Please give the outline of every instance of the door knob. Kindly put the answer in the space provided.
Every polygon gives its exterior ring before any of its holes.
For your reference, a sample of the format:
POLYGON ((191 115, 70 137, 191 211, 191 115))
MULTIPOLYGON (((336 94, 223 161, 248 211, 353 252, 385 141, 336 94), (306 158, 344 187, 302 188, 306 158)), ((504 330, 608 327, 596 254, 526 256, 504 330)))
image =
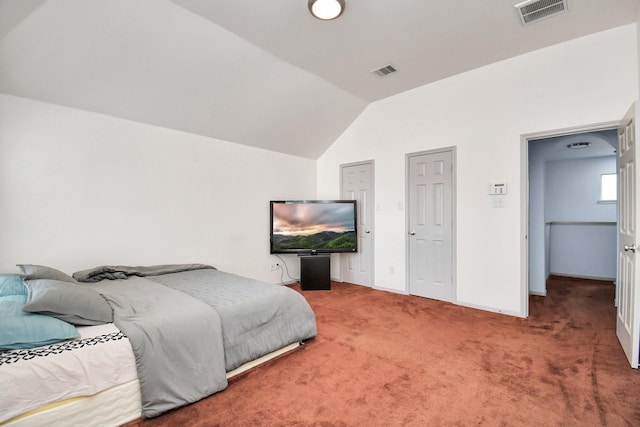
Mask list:
POLYGON ((624 245, 624 251, 630 251, 635 253, 636 249, 637 249, 635 244, 631 244, 633 245, 624 245))
POLYGON ((414 235, 417 233, 413 230, 409 232, 410 235, 414 235))
POLYGON ((370 230, 366 229, 368 230, 365 230, 365 233, 368 234, 370 233, 370 230))

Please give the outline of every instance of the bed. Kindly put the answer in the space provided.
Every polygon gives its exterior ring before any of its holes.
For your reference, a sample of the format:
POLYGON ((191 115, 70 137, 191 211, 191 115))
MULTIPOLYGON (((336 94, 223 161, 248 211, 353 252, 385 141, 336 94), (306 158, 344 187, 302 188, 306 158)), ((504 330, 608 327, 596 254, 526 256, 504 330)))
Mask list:
POLYGON ((118 425, 139 417, 150 418, 201 399, 226 388, 228 378, 256 364, 289 350, 317 334, 315 316, 302 295, 284 286, 268 284, 198 264, 143 267, 104 266, 75 273, 72 277, 50 267, 22 265, 23 275, 0 275, 0 346, 0 426, 38 425, 42 423, 61 425, 118 425), (45 322, 48 329, 53 329, 54 336, 17 338, 7 331, 24 327, 25 319, 32 323, 45 322))

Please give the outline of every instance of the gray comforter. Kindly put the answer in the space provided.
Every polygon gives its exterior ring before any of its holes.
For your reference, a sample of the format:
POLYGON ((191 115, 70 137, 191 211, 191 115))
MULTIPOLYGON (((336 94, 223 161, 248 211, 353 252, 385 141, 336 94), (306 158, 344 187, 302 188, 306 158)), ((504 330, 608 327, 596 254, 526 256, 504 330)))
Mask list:
POLYGON ((302 295, 284 286, 269 284, 228 273, 198 264, 185 266, 151 266, 156 275, 148 275, 150 267, 101 267, 74 274, 77 279, 89 279, 106 273, 130 279, 101 281, 92 285, 108 300, 114 309, 114 322, 130 339, 135 356, 141 386, 143 418, 153 417, 167 410, 193 402, 225 388, 227 371, 292 343, 308 339, 317 335, 315 315, 302 295), (164 267, 174 267, 179 272, 173 273, 164 267))
POLYGON ((223 361, 224 357, 221 322, 218 314, 212 307, 185 294, 139 277, 123 281, 100 282, 93 285, 107 300, 114 310, 114 323, 130 340, 135 358, 141 389, 142 416, 146 418, 154 417, 168 410, 194 402, 227 387, 226 374, 223 361))
POLYGON ((269 284, 248 278, 212 269, 199 269, 177 273, 153 276, 149 279, 185 293, 212 306, 221 316, 226 370, 230 371, 245 363, 290 344, 313 337, 317 334, 315 315, 302 295, 284 286, 269 284))
POLYGON ((106 265, 80 271, 73 273, 73 278, 81 282, 88 282, 92 283, 101 281, 105 279, 114 280, 120 279, 125 280, 132 276, 145 277, 191 270, 202 269, 215 269, 215 267, 202 264, 175 264, 171 265, 139 266, 114 266, 106 265))

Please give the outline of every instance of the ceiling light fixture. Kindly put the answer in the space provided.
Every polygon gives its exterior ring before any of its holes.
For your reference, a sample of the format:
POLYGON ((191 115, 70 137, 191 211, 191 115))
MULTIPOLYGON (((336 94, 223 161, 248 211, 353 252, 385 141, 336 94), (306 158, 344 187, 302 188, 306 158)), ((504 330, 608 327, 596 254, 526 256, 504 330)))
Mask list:
POLYGON ((332 20, 337 18, 343 13, 345 6, 344 0, 309 0, 308 7, 312 15, 316 18, 322 20, 332 20))
POLYGON ((567 148, 572 149, 582 149, 587 148, 592 144, 589 142, 575 142, 567 145, 567 148))

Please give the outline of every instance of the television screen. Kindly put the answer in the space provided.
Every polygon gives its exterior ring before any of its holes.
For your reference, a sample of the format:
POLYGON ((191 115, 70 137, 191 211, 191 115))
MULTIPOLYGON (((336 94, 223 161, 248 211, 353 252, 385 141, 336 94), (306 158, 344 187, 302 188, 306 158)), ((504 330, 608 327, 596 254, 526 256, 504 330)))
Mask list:
POLYGON ((300 201, 271 201, 271 223, 270 250, 271 254, 286 253, 310 253, 357 252, 356 211, 356 202, 352 200, 322 200, 300 201))

